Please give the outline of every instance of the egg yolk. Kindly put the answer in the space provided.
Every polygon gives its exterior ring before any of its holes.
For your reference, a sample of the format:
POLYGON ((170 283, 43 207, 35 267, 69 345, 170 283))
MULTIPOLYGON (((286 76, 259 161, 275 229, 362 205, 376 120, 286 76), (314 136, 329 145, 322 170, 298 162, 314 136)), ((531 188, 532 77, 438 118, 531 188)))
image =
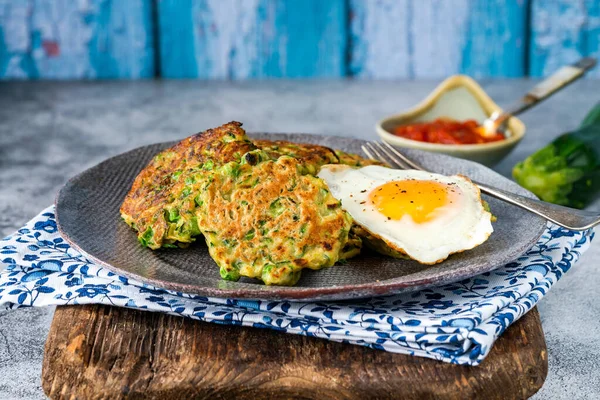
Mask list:
POLYGON ((448 185, 434 181, 422 180, 402 180, 400 181, 392 181, 379 186, 369 193, 369 199, 379 212, 390 219, 399 220, 408 215, 417 223, 422 223, 427 222, 435 218, 436 212, 439 208, 443 207, 452 202, 449 190, 455 191, 450 189, 448 185))

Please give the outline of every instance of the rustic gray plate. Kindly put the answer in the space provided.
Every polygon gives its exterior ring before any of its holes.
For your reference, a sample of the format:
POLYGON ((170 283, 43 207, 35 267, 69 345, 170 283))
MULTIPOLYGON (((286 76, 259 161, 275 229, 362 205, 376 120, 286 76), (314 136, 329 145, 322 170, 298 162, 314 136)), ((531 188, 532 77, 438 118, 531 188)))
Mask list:
MULTIPOLYGON (((155 154, 173 143, 162 143, 139 148, 109 159, 71 179, 59 192, 56 201, 56 216, 60 232, 71 245, 97 263, 117 273, 158 287, 207 296, 261 299, 338 300, 411 291, 463 279, 492 270, 517 258, 533 245, 544 231, 546 221, 534 215, 491 198, 487 199, 498 220, 494 225, 495 231, 487 242, 472 250, 454 255, 442 263, 434 266, 423 266, 414 261, 398 260, 367 252, 345 264, 318 271, 305 271, 295 287, 266 286, 258 281, 244 278, 237 282, 228 282, 221 279, 216 265, 209 256, 202 239, 187 249, 169 249, 153 251, 140 246, 133 231, 120 219, 119 208, 135 177, 155 154)), ((482 165, 442 155, 406 149, 406 154, 433 171, 446 174, 460 173, 480 181, 527 196, 532 195, 514 183, 482 165)), ((300 134, 252 134, 254 138, 277 139, 319 144, 360 154, 361 140, 300 134)))

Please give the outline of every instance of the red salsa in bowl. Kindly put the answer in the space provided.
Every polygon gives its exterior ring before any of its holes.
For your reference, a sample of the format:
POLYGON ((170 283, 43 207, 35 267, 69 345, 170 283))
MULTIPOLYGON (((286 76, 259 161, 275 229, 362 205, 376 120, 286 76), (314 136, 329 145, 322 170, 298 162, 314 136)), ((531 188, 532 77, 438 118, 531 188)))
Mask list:
POLYGON ((405 125, 401 125, 393 128, 392 133, 397 136, 407 139, 423 142, 442 144, 479 144, 500 141, 505 139, 504 135, 500 133, 496 133, 493 135, 486 135, 483 127, 478 124, 475 120, 457 121, 445 118, 440 118, 429 122, 417 122, 405 125))

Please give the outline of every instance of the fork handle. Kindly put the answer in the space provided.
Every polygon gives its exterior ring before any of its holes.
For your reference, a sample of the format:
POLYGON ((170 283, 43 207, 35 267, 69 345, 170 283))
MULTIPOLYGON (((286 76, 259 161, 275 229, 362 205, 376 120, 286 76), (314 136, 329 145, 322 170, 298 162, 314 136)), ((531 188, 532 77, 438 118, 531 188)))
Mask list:
POLYGON ((544 218, 558 225, 574 231, 586 230, 600 223, 600 213, 582 210, 578 210, 537 200, 475 182, 479 187, 482 192, 491 196, 527 210, 544 218))
POLYGON ((497 127, 501 127, 511 117, 522 113, 583 76, 587 71, 596 65, 596 59, 591 57, 586 57, 571 65, 564 66, 550 76, 539 83, 514 105, 502 112, 495 111, 490 118, 495 122, 497 127))

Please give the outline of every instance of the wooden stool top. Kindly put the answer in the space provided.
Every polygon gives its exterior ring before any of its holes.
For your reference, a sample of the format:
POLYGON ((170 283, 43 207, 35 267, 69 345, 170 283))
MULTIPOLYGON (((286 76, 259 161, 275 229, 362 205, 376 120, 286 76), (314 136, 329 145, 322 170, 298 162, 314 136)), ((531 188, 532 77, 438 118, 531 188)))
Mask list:
POLYGON ((489 399, 509 399, 528 398, 541 388, 547 373, 546 346, 538 312, 534 309, 510 327, 498 341, 485 361, 478 367, 458 366, 423 358, 390 353, 360 346, 331 342, 323 339, 287 334, 265 329, 217 325, 169 315, 107 306, 58 306, 46 344, 42 378, 44 392, 52 399, 86 399, 115 398, 158 399, 266 399, 293 398, 316 399, 421 399, 425 398, 448 399, 484 398, 489 399))

